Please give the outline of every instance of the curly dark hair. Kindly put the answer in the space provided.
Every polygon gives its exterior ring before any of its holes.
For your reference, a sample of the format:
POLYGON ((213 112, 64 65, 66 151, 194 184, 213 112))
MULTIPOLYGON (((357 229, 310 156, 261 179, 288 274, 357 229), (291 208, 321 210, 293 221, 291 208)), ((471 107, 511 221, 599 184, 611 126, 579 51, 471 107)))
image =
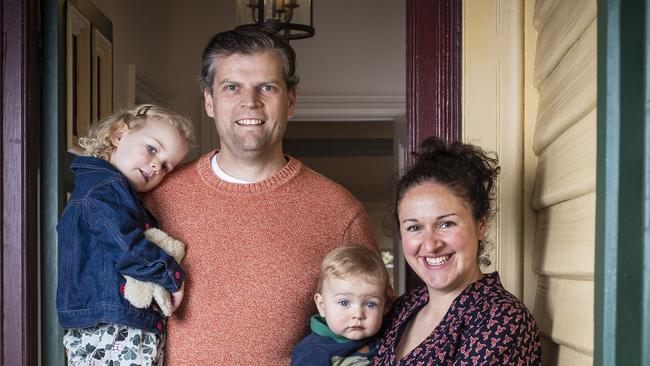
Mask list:
MULTIPOLYGON (((421 143, 419 152, 412 153, 416 159, 415 163, 399 180, 396 186, 393 210, 395 228, 399 231, 398 206, 410 188, 426 182, 432 182, 440 184, 446 187, 463 199, 470 205, 474 219, 479 220, 485 218, 489 220, 493 214, 492 202, 494 198, 494 188, 500 168, 496 154, 488 154, 478 146, 457 142, 447 143, 439 138, 431 137, 426 139, 421 143)), ((489 259, 483 255, 485 243, 480 242, 479 248, 480 263, 489 264, 489 259)))

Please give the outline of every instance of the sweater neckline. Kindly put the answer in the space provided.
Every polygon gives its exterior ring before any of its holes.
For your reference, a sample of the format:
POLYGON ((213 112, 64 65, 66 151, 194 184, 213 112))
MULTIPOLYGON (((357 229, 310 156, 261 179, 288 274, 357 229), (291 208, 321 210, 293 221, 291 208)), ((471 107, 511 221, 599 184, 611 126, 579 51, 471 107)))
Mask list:
POLYGON ((285 155, 288 161, 285 166, 270 177, 264 180, 258 182, 246 184, 231 183, 223 180, 216 176, 211 166, 211 159, 219 150, 214 150, 205 154, 198 159, 196 165, 197 172, 204 183, 216 189, 226 191, 245 193, 252 193, 268 191, 289 181, 300 171, 302 164, 295 158, 285 155))

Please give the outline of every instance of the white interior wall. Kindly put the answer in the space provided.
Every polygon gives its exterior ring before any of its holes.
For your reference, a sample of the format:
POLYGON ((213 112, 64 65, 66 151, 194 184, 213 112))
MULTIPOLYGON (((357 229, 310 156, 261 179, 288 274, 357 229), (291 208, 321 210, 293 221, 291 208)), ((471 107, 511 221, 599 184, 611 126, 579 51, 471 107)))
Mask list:
POLYGON ((140 0, 136 1, 116 0, 93 0, 93 3, 113 22, 113 81, 114 111, 127 107, 129 103, 127 95, 128 91, 127 72, 128 64, 135 63, 140 71, 164 90, 170 90, 169 77, 170 60, 169 56, 170 50, 170 24, 169 17, 170 11, 169 0, 140 0))
POLYGON ((215 139, 216 133, 212 120, 207 117, 203 108, 202 93, 199 88, 198 79, 200 73, 202 52, 209 39, 216 33, 230 29, 235 26, 235 0, 196 0, 191 2, 171 1, 170 12, 170 45, 168 58, 170 63, 168 74, 170 84, 174 90, 172 102, 174 107, 184 112, 194 121, 201 136, 204 145, 195 151, 196 156, 203 151, 216 147, 215 139))
POLYGON ((385 0, 314 0, 314 25, 317 31, 313 38, 291 42, 297 52, 298 70, 302 80, 299 85, 299 95, 325 95, 400 96, 405 96, 405 6, 403 1, 385 0))

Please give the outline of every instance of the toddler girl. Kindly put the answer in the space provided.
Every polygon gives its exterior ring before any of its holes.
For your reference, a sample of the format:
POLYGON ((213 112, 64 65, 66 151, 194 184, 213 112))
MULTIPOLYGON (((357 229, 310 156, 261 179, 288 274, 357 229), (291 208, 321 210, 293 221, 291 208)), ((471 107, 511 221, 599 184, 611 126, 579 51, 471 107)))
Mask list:
POLYGON ((65 330, 64 340, 69 365, 107 364, 111 361, 126 361, 130 364, 152 365, 162 363, 165 334, 165 318, 155 305, 142 309, 132 306, 124 297, 125 275, 162 286, 172 294, 172 310, 176 309, 183 299, 185 274, 177 262, 156 245, 145 238, 144 230, 157 226, 155 219, 144 207, 138 194, 155 188, 166 175, 182 162, 192 144, 193 136, 191 121, 173 112, 153 105, 141 105, 133 109, 117 113, 93 125, 87 137, 79 139, 86 155, 73 160, 71 167, 75 175, 75 187, 57 227, 59 242, 59 261, 57 299, 57 307, 60 324, 65 330))

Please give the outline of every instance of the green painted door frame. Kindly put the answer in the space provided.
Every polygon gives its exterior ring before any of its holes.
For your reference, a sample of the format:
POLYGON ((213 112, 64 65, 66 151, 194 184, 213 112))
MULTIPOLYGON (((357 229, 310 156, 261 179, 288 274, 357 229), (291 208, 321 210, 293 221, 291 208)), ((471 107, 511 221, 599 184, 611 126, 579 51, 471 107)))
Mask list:
POLYGON ((62 343, 63 332, 59 325, 56 310, 57 267, 57 243, 56 224, 65 204, 66 190, 71 184, 70 173, 66 174, 71 158, 65 151, 66 142, 65 117, 65 75, 65 25, 64 0, 41 0, 42 42, 41 56, 42 62, 42 109, 41 204, 40 213, 41 225, 41 365, 64 365, 64 353, 62 343))
POLYGON ((637 365, 650 366, 650 97, 649 61, 650 39, 648 32, 650 17, 650 0, 598 0, 598 134, 596 236, 595 297, 595 330, 594 365, 637 365))

